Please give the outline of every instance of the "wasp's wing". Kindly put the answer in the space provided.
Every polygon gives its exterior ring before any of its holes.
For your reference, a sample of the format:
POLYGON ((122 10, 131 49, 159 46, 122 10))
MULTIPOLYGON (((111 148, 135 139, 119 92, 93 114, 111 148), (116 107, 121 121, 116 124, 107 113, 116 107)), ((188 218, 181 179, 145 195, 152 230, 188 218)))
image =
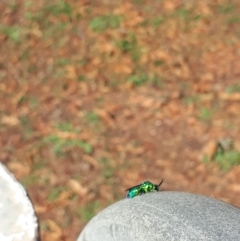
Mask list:
POLYGON ((138 185, 134 186, 133 186, 125 190, 125 191, 129 191, 131 189, 136 188, 141 186, 141 184, 138 185))

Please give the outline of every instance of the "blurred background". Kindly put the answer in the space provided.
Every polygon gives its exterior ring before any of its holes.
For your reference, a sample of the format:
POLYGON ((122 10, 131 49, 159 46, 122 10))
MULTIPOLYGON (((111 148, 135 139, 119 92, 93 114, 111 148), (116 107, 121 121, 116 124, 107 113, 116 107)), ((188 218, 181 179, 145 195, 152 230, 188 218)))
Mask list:
POLYGON ((39 218, 42 240, 75 240, 86 223, 99 211, 112 203, 124 198, 126 194, 124 190, 145 180, 158 184, 163 177, 162 190, 186 191, 211 196, 235 205, 240 206, 240 40, 240 2, 236 0, 204 0, 200 1, 160 0, 105 0, 101 1, 81 0, 38 0, 1 0, 0 6, 0 159, 16 176, 26 188, 34 205, 39 218))

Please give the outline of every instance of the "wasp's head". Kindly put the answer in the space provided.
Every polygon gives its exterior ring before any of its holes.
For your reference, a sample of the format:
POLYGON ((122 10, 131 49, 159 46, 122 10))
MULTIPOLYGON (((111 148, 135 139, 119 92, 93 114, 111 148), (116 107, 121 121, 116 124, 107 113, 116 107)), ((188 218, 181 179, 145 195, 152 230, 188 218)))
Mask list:
POLYGON ((159 191, 159 185, 154 185, 154 189, 155 191, 159 191))

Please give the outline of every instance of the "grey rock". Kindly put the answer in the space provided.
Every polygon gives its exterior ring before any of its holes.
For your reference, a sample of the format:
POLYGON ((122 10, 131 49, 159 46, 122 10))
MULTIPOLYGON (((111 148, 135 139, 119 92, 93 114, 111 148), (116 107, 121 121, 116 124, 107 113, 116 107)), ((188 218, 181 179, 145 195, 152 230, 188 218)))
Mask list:
POLYGON ((221 201, 209 197, 193 194, 181 192, 161 191, 162 192, 149 193, 130 199, 124 199, 108 207, 95 216, 86 226, 80 235, 77 241, 166 241, 190 241, 209 240, 235 241, 240 240, 240 209, 221 201))
POLYGON ((24 188, 7 169, 0 161, 0 241, 34 241, 38 240, 38 225, 37 218, 34 211, 33 207, 30 201, 24 188))

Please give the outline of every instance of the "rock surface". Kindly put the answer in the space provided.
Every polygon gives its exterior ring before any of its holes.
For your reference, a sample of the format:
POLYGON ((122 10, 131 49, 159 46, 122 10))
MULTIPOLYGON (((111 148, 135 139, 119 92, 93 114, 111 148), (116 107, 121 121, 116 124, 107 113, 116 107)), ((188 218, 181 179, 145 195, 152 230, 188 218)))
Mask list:
POLYGON ((79 236, 78 241, 97 241, 101 240, 108 241, 161 241, 177 241, 212 240, 233 241, 240 240, 240 209, 218 200, 209 197, 187 193, 179 192, 164 191, 160 192, 150 193, 130 199, 124 199, 108 207, 95 216, 87 225, 79 236))
POLYGON ((0 241, 34 241, 38 240, 38 225, 37 218, 34 211, 33 207, 30 201, 24 188, 14 177, 0 161, 0 241))

